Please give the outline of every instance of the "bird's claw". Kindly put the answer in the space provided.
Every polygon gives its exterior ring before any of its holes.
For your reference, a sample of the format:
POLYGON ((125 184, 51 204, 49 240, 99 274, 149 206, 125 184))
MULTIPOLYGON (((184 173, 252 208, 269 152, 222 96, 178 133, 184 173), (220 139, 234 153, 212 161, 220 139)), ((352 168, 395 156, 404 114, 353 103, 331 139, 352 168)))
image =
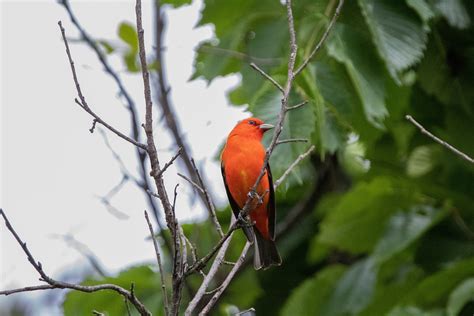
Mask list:
POLYGON ((241 227, 251 227, 255 224, 254 223, 247 221, 249 220, 240 213, 239 214, 237 219, 241 227))

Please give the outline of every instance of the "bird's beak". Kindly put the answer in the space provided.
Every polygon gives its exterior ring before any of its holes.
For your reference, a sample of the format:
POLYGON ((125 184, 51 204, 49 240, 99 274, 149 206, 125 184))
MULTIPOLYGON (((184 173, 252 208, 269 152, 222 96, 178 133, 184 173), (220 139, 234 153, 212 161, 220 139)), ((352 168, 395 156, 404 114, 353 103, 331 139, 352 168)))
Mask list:
POLYGON ((264 131, 264 132, 273 128, 274 128, 274 125, 270 124, 262 124, 258 126, 260 127, 259 128, 264 131))

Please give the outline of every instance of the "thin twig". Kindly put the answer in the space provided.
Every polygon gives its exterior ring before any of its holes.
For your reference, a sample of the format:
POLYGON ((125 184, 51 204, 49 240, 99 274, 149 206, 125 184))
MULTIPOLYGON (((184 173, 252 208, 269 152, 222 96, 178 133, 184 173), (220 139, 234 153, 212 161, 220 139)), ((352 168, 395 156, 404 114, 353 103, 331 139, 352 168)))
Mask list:
MULTIPOLYGON (((35 259, 28 248, 25 242, 22 241, 17 233, 12 226, 3 210, 0 208, 0 214, 4 219, 6 227, 12 234, 23 250, 27 257, 29 262, 33 266, 40 276, 40 280, 48 283, 51 287, 40 287, 42 286, 27 287, 34 291, 35 290, 53 289, 70 289, 79 291, 89 293, 105 290, 112 290, 125 297, 133 304, 141 315, 151 316, 151 314, 142 303, 132 293, 117 285, 111 284, 103 284, 91 286, 84 286, 55 280, 48 276, 44 271, 40 262, 35 260, 35 259)), ((27 291, 23 287, 23 289, 9 290, 9 294, 27 291)))
POLYGON ((208 254, 197 261, 194 264, 189 267, 185 273, 185 276, 187 276, 198 270, 202 269, 207 263, 229 238, 232 234, 233 232, 239 228, 240 228, 240 223, 236 220, 230 227, 226 234, 225 234, 211 250, 208 254))
POLYGON ((115 134, 125 140, 142 149, 146 150, 146 145, 143 144, 127 136, 116 129, 107 123, 102 119, 93 111, 91 109, 87 103, 81 89, 76 72, 73 60, 72 59, 67 39, 65 34, 65 30, 62 25, 61 21, 59 21, 58 24, 60 28, 63 40, 65 45, 66 51, 72 72, 73 78, 80 101, 76 98, 75 102, 88 113, 93 116, 96 122, 101 124, 115 134))
POLYGON ((306 152, 298 156, 296 160, 288 167, 279 179, 274 182, 274 188, 276 189, 285 179, 296 166, 296 165, 310 154, 315 148, 315 147, 313 144, 306 152))
POLYGON ((224 235, 222 228, 218 220, 216 213, 216 209, 211 196, 208 189, 207 189, 199 171, 199 170, 196 165, 194 159, 191 159, 191 162, 200 185, 204 193, 205 199, 209 213, 209 214, 214 225, 220 237, 223 237, 224 235))
POLYGON ((224 281, 213 296, 208 303, 202 310, 199 314, 200 316, 203 315, 207 315, 210 311, 211 309, 217 301, 228 286, 244 262, 247 253, 250 248, 251 244, 252 243, 248 242, 245 245, 244 249, 243 249, 239 258, 234 266, 224 281))
POLYGON ((153 175, 151 176, 157 177, 161 176, 173 163, 181 154, 183 150, 183 148, 179 148, 179 149, 175 155, 171 158, 169 162, 166 163, 157 175, 153 175))
POLYGON ((205 277, 198 290, 188 305, 185 311, 185 316, 192 315, 198 304, 202 298, 206 293, 207 288, 217 272, 224 258, 231 241, 232 236, 232 232, 231 232, 228 239, 224 242, 220 248, 218 253, 206 277, 205 277))
POLYGON ((303 106, 307 104, 309 102, 306 100, 304 101, 292 106, 287 106, 286 109, 287 111, 294 110, 303 106))
POLYGON ((295 72, 295 76, 297 76, 307 65, 315 55, 321 48, 323 44, 327 38, 335 22, 340 14, 342 7, 344 3, 344 0, 339 0, 339 3, 332 18, 318 44, 316 45, 311 53, 308 57, 295 72))
POLYGON ((264 77, 268 80, 276 87, 280 90, 279 91, 283 93, 284 91, 283 87, 277 82, 268 74, 254 63, 250 63, 250 66, 258 72, 264 77))
POLYGON ((204 193, 204 190, 200 185, 193 181, 191 179, 184 175, 180 173, 177 173, 177 175, 187 181, 195 188, 201 192, 204 193))
POLYGON ((31 292, 41 290, 49 290, 58 288, 54 286, 49 284, 45 284, 47 285, 30 286, 9 290, 4 290, 0 291, 0 295, 4 295, 7 296, 13 294, 24 292, 31 292))
POLYGON ((145 218, 147 222, 153 244, 155 250, 156 258, 158 264, 160 276, 161 285, 164 304, 165 315, 169 315, 169 307, 167 291, 165 285, 164 274, 164 270, 162 264, 161 257, 153 228, 151 223, 149 219, 147 211, 145 209, 144 214, 145 218))
POLYGON ((406 115, 405 118, 417 127, 421 132, 440 144, 471 163, 474 163, 474 159, 463 152, 462 152, 454 147, 448 143, 435 136, 427 130, 410 115, 406 115))
POLYGON ((305 138, 292 138, 294 139, 290 139, 278 140, 276 144, 277 145, 288 143, 295 142, 302 142, 307 143, 309 140, 305 138))

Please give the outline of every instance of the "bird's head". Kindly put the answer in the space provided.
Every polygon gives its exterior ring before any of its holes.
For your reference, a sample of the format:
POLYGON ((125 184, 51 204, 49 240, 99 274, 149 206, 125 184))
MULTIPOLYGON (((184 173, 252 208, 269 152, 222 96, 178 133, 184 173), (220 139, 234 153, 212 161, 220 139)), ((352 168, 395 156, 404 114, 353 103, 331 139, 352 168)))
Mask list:
POLYGON ((235 135, 248 137, 255 138, 261 140, 265 132, 273 128, 274 126, 270 124, 265 124, 261 119, 251 117, 240 121, 237 124, 231 132, 229 136, 235 136, 235 135))

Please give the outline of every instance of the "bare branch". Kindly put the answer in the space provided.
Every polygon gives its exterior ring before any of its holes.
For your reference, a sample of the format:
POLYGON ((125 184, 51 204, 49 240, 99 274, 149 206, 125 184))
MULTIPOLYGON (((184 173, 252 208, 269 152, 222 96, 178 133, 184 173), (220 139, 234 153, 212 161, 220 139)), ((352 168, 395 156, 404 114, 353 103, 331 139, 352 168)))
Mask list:
POLYGON ((191 274, 197 270, 199 270, 206 266, 207 263, 222 246, 225 242, 231 236, 233 232, 239 228, 240 228, 240 223, 236 220, 229 228, 227 232, 218 242, 211 250, 208 254, 199 260, 189 267, 185 273, 185 277, 191 274))
POLYGON ((223 237, 224 235, 222 228, 217 218, 216 212, 215 205, 212 200, 212 198, 207 188, 195 163, 194 159, 191 159, 191 162, 200 185, 203 191, 205 198, 210 217, 220 237, 223 237))
POLYGON ((296 165, 310 154, 315 148, 315 147, 313 144, 306 152, 298 156, 298 157, 288 168, 278 180, 274 182, 274 188, 276 189, 285 179, 296 166, 296 165))
POLYGON ((244 262, 245 260, 246 255, 251 246, 250 242, 247 242, 239 258, 234 266, 224 281, 221 285, 208 303, 199 314, 200 315, 207 315, 210 311, 211 309, 217 301, 228 286, 244 262))
MULTIPOLYGON (((106 73, 112 77, 116 84, 121 96, 125 99, 127 108, 130 114, 130 122, 132 138, 136 140, 140 139, 140 124, 138 112, 134 101, 126 89, 120 78, 118 73, 114 70, 108 62, 106 56, 100 48, 97 41, 91 37, 81 25, 73 13, 68 0, 60 0, 60 4, 64 6, 72 22, 80 33, 81 37, 86 43, 96 54, 106 73)), ((135 147, 140 169, 141 182, 134 178, 135 184, 145 191, 145 193, 149 190, 150 186, 146 169, 146 153, 143 148, 135 147)), ((154 199, 153 199, 147 194, 145 194, 150 207, 160 229, 160 233, 165 241, 165 245, 171 253, 171 245, 167 237, 161 233, 163 229, 158 212, 158 207, 154 199)), ((108 146, 111 150, 115 158, 117 158, 110 146, 108 146)))
POLYGON ((30 286, 28 286, 20 288, 15 289, 7 290, 0 291, 0 295, 4 295, 7 296, 13 294, 24 292, 31 292, 41 290, 48 290, 55 289, 57 288, 51 285, 47 284, 46 285, 30 286))
POLYGON ((285 144, 285 143, 298 142, 302 142, 306 143, 310 140, 303 138, 294 138, 292 139, 286 139, 277 141, 276 145, 285 144))
POLYGON ((287 106, 286 109, 288 111, 294 110, 303 106, 307 104, 309 102, 306 100, 302 102, 292 106, 287 106))
POLYGON ((204 190, 200 185, 193 181, 191 179, 184 175, 180 173, 177 173, 178 177, 179 176, 190 183, 192 186, 201 192, 204 193, 204 190))
POLYGON ((87 103, 80 87, 77 76, 73 60, 72 59, 68 43, 65 34, 65 30, 62 25, 61 21, 59 21, 58 24, 60 28, 66 50, 72 73, 76 88, 80 101, 77 99, 74 101, 83 108, 89 114, 95 118, 94 122, 101 124, 115 134, 125 140, 142 149, 146 149, 145 145, 127 136, 116 129, 107 123, 103 120, 94 112, 91 109, 87 103))
POLYGON ((307 65, 315 55, 321 48, 323 44, 327 38, 335 22, 340 14, 342 7, 344 3, 344 0, 339 0, 339 3, 330 22, 327 27, 323 35, 320 40, 306 60, 303 63, 295 72, 295 76, 297 76, 307 65))
POLYGON ((95 129, 97 121, 97 119, 94 119, 92 125, 93 126, 89 129, 90 133, 93 133, 95 129))
POLYGON ((185 311, 186 316, 192 315, 198 304, 202 298, 206 293, 207 288, 217 272, 223 261, 226 253, 231 241, 232 231, 228 239, 223 243, 206 277, 205 277, 198 290, 187 307, 185 311))
POLYGON ((168 168, 168 167, 172 165, 175 160, 180 156, 183 150, 183 148, 179 148, 178 152, 174 155, 168 163, 166 163, 159 173, 156 175, 151 175, 154 177, 158 177, 162 175, 168 168))
MULTIPOLYGON (((40 276, 40 280, 48 283, 49 287, 39 286, 27 287, 34 291, 36 290, 53 289, 70 289, 79 291, 89 293, 105 290, 111 290, 116 292, 124 297, 133 304, 141 315, 151 316, 151 313, 146 308, 132 293, 117 285, 111 284, 104 284, 92 286, 85 286, 54 280, 45 273, 40 262, 35 260, 35 259, 29 250, 25 242, 22 241, 17 233, 12 226, 3 210, 0 208, 0 214, 4 219, 6 227, 12 234, 27 256, 29 262, 33 266, 40 276)), ((10 290, 10 293, 6 293, 3 295, 27 291, 22 289, 10 290)))
POLYGON ((161 285, 164 304, 165 315, 169 315, 169 308, 168 297, 165 285, 164 275, 164 271, 161 260, 161 257, 153 228, 148 216, 148 214, 145 209, 144 214, 147 222, 153 244, 155 250, 156 258, 158 264, 160 276, 161 285))
POLYGON ((284 90, 282 86, 277 82, 268 74, 259 67, 254 63, 250 63, 250 66, 258 72, 264 77, 268 80, 282 92, 284 92, 284 90))
POLYGON ((151 92, 144 40, 144 31, 142 25, 142 19, 141 0, 137 0, 135 8, 136 14, 136 22, 138 38, 139 54, 143 79, 145 103, 146 107, 145 122, 144 126, 147 140, 147 151, 150 159, 151 173, 154 179, 158 194, 164 210, 167 224, 170 230, 172 236, 174 248, 172 282, 173 287, 172 302, 170 310, 170 315, 177 315, 179 311, 179 305, 181 298, 181 293, 183 285, 183 279, 179 272, 179 268, 181 264, 181 258, 179 253, 181 248, 180 244, 179 227, 167 194, 161 172, 157 150, 154 142, 153 129, 152 103, 151 92))
MULTIPOLYGON (((183 133, 180 127, 179 122, 169 95, 170 88, 167 82, 165 71, 165 59, 163 45, 163 32, 165 25, 165 18, 159 1, 155 1, 155 41, 156 49, 155 51, 157 63, 156 71, 158 78, 158 85, 157 89, 158 93, 158 104, 160 107, 166 122, 167 126, 171 133, 175 141, 176 146, 183 149, 181 158, 191 178, 194 182, 198 182, 197 175, 194 171, 191 159, 191 155, 189 147, 185 140, 182 138, 183 133)), ((204 204, 206 203, 204 193, 198 192, 198 195, 204 204)), ((202 182, 206 182, 203 178, 202 182)))
POLYGON ((427 130, 410 115, 406 115, 405 118, 417 127, 421 132, 429 137, 433 140, 445 147, 464 159, 470 162, 470 163, 474 163, 474 159, 463 152, 462 152, 454 147, 448 143, 435 136, 427 130))

